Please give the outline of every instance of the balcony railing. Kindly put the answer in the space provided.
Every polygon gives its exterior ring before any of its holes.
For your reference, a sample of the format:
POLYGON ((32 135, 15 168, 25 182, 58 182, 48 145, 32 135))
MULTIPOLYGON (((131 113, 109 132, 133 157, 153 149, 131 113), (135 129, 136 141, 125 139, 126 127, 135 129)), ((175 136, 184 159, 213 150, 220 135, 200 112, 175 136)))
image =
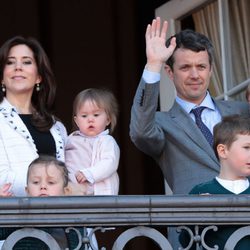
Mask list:
MULTIPOLYGON (((250 234, 250 196, 246 195, 219 195, 197 196, 175 196, 155 195, 151 196, 147 195, 141 196, 122 195, 118 196, 50 197, 46 198, 1 198, 0 207, 0 221, 1 227, 9 228, 13 227, 22 229, 14 232, 5 241, 2 249, 12 249, 12 246, 20 239, 29 236, 36 237, 44 241, 53 250, 61 249, 55 240, 49 235, 38 228, 51 227, 60 227, 67 228, 66 231, 73 230, 77 233, 79 241, 78 246, 74 249, 80 249, 80 245, 86 245, 86 249, 95 248, 90 236, 97 231, 102 231, 104 235, 107 230, 115 230, 119 227, 124 227, 125 229, 115 240, 112 244, 112 249, 123 249, 128 242, 135 237, 143 236, 147 237, 156 242, 160 249, 169 250, 173 248, 165 235, 155 229, 160 226, 171 227, 195 226, 204 228, 203 234, 190 235, 190 242, 195 241, 198 246, 203 245, 204 249, 217 249, 215 248, 209 248, 204 241, 204 235, 207 230, 211 230, 220 225, 238 225, 242 226, 238 233, 232 235, 228 240, 226 249, 233 249, 236 243, 246 235, 250 234), (92 228, 89 237, 86 233, 80 234, 78 228, 92 228)), ((99 246, 99 249, 106 249, 105 246, 99 246)))

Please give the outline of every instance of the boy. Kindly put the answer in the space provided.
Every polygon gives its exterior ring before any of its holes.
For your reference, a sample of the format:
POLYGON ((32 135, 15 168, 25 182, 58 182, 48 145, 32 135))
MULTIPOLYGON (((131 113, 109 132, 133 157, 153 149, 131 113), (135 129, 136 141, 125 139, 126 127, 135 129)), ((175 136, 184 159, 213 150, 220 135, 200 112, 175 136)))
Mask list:
POLYGON ((37 197, 50 196, 62 196, 68 193, 67 189, 68 187, 68 171, 64 163, 64 162, 59 161, 53 157, 47 156, 41 156, 34 160, 29 166, 27 176, 27 182, 26 191, 29 196, 37 197))
MULTIPOLYGON (((248 176, 250 176, 250 118, 246 118, 238 116, 229 116, 226 117, 214 127, 214 151, 220 163, 220 170, 219 175, 212 180, 195 186, 191 191, 190 194, 250 194, 250 190, 248 176)), ((218 245, 220 249, 224 249, 224 246, 227 240, 234 231, 239 228, 236 226, 219 226, 217 233, 211 230, 206 233, 205 242, 209 247, 214 247, 214 245, 218 245)), ((250 243, 250 237, 248 236, 238 242, 235 249, 242 250, 249 249, 250 243)), ((180 241, 183 246, 188 245, 189 238, 186 234, 186 232, 182 232, 180 236, 180 241)))
MULTIPOLYGON (((78 194, 83 194, 83 190, 79 189, 76 184, 69 183, 68 178, 68 171, 66 166, 64 162, 58 160, 54 157, 46 155, 42 155, 31 162, 28 168, 27 177, 27 182, 26 191, 29 196, 34 197, 62 196, 70 194, 74 195, 76 190, 78 194)), ((70 230, 70 234, 65 234, 65 233, 63 228, 40 228, 50 234, 55 238, 62 249, 75 249, 78 243, 78 238, 76 234, 70 230)), ((38 249, 48 249, 47 245, 38 239, 24 238, 17 242, 17 243, 14 247, 15 250, 20 250, 27 249, 25 250, 38 249)), ((3 227, 0 231, 0 239, 5 239, 13 232, 19 228, 11 228, 3 229, 3 227)), ((5 196, 11 196, 11 192, 9 190, 11 184, 5 184, 0 190, 0 195, 5 196)), ((85 249, 83 245, 80 249, 85 249)), ((78 230, 82 233, 81 229, 78 230)))

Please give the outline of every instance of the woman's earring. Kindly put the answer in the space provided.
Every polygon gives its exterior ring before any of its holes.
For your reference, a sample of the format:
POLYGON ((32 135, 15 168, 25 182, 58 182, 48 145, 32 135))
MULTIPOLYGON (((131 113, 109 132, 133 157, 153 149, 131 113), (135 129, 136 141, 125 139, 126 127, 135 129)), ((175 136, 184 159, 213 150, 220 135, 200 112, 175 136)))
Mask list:
POLYGON ((40 90, 40 84, 38 82, 36 85, 36 91, 39 92, 40 90))
POLYGON ((2 92, 6 92, 6 88, 4 84, 2 82, 2 92))

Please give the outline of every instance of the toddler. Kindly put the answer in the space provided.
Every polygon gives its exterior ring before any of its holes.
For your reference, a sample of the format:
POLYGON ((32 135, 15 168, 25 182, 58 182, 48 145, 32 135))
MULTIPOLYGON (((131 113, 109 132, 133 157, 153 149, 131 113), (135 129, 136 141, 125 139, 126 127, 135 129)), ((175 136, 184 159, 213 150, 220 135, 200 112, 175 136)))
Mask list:
POLYGON ((76 129, 68 138, 65 150, 65 159, 69 172, 69 177, 72 182, 82 184, 88 195, 117 195, 119 188, 119 180, 117 170, 119 162, 120 152, 119 148, 114 138, 108 132, 112 133, 116 125, 118 110, 118 105, 114 96, 110 91, 103 89, 98 89, 90 88, 79 93, 76 97, 73 104, 73 116, 74 126, 76 129))

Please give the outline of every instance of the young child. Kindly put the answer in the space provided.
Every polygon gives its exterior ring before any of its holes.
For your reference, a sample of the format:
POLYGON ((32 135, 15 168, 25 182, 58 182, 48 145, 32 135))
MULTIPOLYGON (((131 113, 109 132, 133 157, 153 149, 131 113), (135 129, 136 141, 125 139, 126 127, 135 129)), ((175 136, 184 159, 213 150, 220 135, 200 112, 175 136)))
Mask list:
POLYGON ((77 130, 72 133, 68 138, 65 149, 65 159, 69 172, 69 178, 74 183, 78 183, 84 186, 88 195, 117 195, 119 188, 119 180, 117 170, 119 164, 120 150, 114 138, 108 132, 112 133, 116 125, 118 110, 118 104, 113 94, 109 90, 91 88, 80 92, 75 98, 73 106, 73 116, 74 126, 77 130))
MULTIPOLYGON (((68 186, 69 182, 68 181, 68 171, 64 163, 51 156, 43 155, 31 162, 28 168, 27 176, 27 180, 26 193, 30 196, 36 196, 34 197, 43 196, 61 196, 70 193, 68 186)), ((12 196, 11 187, 11 182, 3 185, 0 189, 0 196, 5 197, 12 196)))
MULTIPOLYGON (((246 118, 238 116, 229 116, 226 117, 214 127, 214 150, 216 155, 220 162, 220 170, 219 175, 212 180, 195 186, 190 193, 191 194, 250 194, 249 179, 246 177, 250 176, 250 118, 246 118)), ((224 246, 227 240, 234 231, 240 227, 235 226, 220 226, 217 232, 210 230, 206 233, 205 241, 208 246, 213 247, 215 244, 219 246, 219 249, 224 249, 224 246)), ((241 250, 249 249, 250 243, 250 236, 247 236, 238 243, 234 249, 241 250)), ((185 232, 182 232, 180 236, 180 241, 183 246, 187 246, 189 239, 185 232)))
MULTIPOLYGON (((42 155, 36 159, 32 161, 28 168, 27 177, 27 182, 26 191, 29 196, 36 197, 61 196, 72 194, 71 186, 69 186, 68 171, 66 166, 64 162, 57 160, 54 156, 42 155)), ((63 228, 39 228, 42 230, 52 235, 52 236, 58 243, 62 249, 75 249, 78 244, 78 238, 76 234, 71 231, 66 234, 63 228)), ((25 238, 19 241, 18 241, 14 248, 15 249, 48 249, 47 245, 40 240, 34 239, 25 238)), ((10 234, 19 228, 11 228, 3 229, 3 227, 0 231, 0 239, 6 239, 10 234)), ((5 184, 0 192, 3 196, 7 196, 5 190, 9 184, 5 184)), ((93 235, 93 240, 97 246, 96 238, 93 235)), ((82 227, 78 229, 83 233, 82 227)), ((83 245, 80 249, 86 249, 83 245)), ((75 185, 73 185, 74 190, 76 190, 75 185)))
MULTIPOLYGON (((69 192, 67 191, 68 185, 68 171, 64 163, 51 156, 43 155, 32 161, 28 168, 27 177, 27 182, 26 191, 29 196, 36 197, 58 196, 62 196, 69 192)), ((36 249, 47 249, 46 245, 40 241, 36 240, 22 239, 15 245, 15 249, 32 249, 32 247, 36 247, 36 249)), ((43 228, 42 230, 46 231, 54 237, 58 241, 59 245, 63 247, 67 247, 67 236, 62 228, 43 228)), ((8 232, 11 233, 18 229, 14 229, 8 232)))
POLYGON ((68 193, 68 171, 65 163, 60 161, 53 157, 49 156, 41 156, 36 159, 29 165, 27 175, 27 182, 26 191, 29 196, 37 197, 50 196, 63 196, 68 193))

